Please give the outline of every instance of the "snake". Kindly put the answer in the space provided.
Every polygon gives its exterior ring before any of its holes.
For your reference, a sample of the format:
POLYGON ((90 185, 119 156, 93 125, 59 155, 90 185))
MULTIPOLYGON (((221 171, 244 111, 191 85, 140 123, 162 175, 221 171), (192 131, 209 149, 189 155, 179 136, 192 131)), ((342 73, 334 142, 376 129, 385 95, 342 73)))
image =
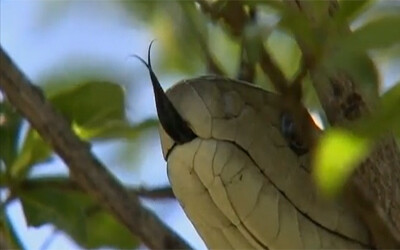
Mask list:
POLYGON ((213 249, 364 249, 372 248, 367 226, 346 206, 345 201, 328 199, 320 195, 313 182, 310 146, 298 139, 305 135, 317 135, 321 132, 312 123, 307 112, 301 112, 296 116, 288 106, 286 99, 280 95, 265 90, 253 84, 221 76, 209 75, 180 81, 164 92, 152 68, 150 58, 150 44, 147 62, 138 56, 148 69, 154 92, 158 116, 160 121, 159 132, 163 156, 167 164, 168 177, 173 191, 181 206, 208 248, 213 249))

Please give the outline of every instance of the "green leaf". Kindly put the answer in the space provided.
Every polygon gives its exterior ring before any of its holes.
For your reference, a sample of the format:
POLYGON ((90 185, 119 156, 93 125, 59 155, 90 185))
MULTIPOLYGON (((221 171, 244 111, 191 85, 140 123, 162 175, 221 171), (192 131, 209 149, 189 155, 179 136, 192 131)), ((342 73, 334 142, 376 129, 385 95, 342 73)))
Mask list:
POLYGON ((110 246, 122 249, 128 249, 137 248, 141 242, 136 238, 128 231, 126 227, 117 221, 114 216, 104 210, 98 210, 86 218, 87 235, 86 244, 81 244, 88 248, 97 248, 103 246, 110 246))
POLYGON ((7 169, 9 169, 17 154, 17 149, 20 130, 21 129, 22 119, 18 113, 14 110, 8 102, 2 101, 4 102, 0 102, 0 162, 3 161, 7 169))
POLYGON ((281 28, 290 30, 296 38, 318 55, 320 53, 319 49, 321 41, 325 37, 317 36, 306 17, 306 15, 304 15, 300 12, 296 11, 292 8, 285 6, 284 11, 281 13, 282 15, 279 25, 281 28))
MULTIPOLYGON (((158 124, 156 120, 149 120, 136 124, 130 125, 125 116, 124 91, 120 85, 107 82, 87 82, 75 86, 66 90, 59 91, 51 96, 50 100, 53 104, 71 123, 73 129, 77 135, 84 139, 94 139, 98 140, 123 138, 130 139, 134 139, 144 130, 154 127, 158 124)), ((44 142, 38 133, 31 128, 28 132, 20 153, 13 163, 11 169, 11 175, 20 179, 26 176, 32 166, 38 163, 48 160, 52 153, 52 149, 44 142)))
POLYGON ((21 180, 26 176, 32 166, 38 163, 48 160, 52 153, 52 149, 45 143, 41 137, 36 131, 31 128, 28 132, 26 138, 24 142, 21 150, 18 156, 12 164, 10 171, 10 175, 14 178, 21 180))
POLYGON ((198 39, 206 39, 205 35, 204 18, 198 11, 195 11, 195 6, 194 2, 188 1, 181 2, 169 1, 168 4, 163 6, 155 17, 153 23, 153 28, 156 35, 160 40, 160 44, 163 52, 160 59, 161 70, 166 70, 170 73, 173 70, 191 75, 196 73, 202 68, 200 44, 198 39), (166 25, 172 28, 168 29, 165 29, 166 25))
POLYGON ((165 5, 165 1, 133 1, 121 0, 112 1, 115 3, 121 4, 124 10, 126 10, 128 14, 129 13, 131 18, 136 22, 143 22, 143 24, 148 24, 155 15, 158 14, 160 7, 161 9, 165 5))
POLYGON ((340 3, 340 7, 334 17, 335 21, 336 22, 340 24, 345 23, 349 23, 355 19, 358 15, 359 14, 369 6, 373 1, 370 0, 354 1, 343 0, 338 3, 340 3))
POLYGON ((125 120, 125 110, 124 91, 120 85, 108 82, 88 82, 77 85, 72 88, 62 91, 50 97, 50 100, 55 107, 68 119, 74 124, 84 127, 99 127, 105 122, 116 120, 120 121, 125 120))
POLYGON ((327 196, 333 196, 339 193, 351 174, 362 160, 366 157, 369 152, 371 145, 368 139, 358 136, 346 130, 340 129, 331 129, 326 132, 321 139, 315 153, 314 164, 315 169, 314 174, 316 183, 321 193, 327 196))
POLYGON ((353 53, 359 51, 364 51, 374 49, 386 48, 393 45, 400 43, 400 29, 396 28, 400 26, 400 16, 396 15, 391 16, 387 16, 377 19, 366 24, 356 30, 352 33, 347 36, 340 42, 339 46, 341 53, 353 53))
POLYGON ((400 100, 400 82, 396 84, 382 96, 379 104, 371 116, 364 119, 360 121, 360 124, 358 124, 358 130, 371 137, 377 137, 383 134, 390 132, 394 132, 398 136, 400 136, 400 118, 399 114, 400 100))
MULTIPOLYGON (((41 177, 41 187, 32 188, 32 186, 28 189, 19 191, 19 195, 28 224, 37 227, 49 223, 53 224, 59 229, 64 231, 74 239, 77 243, 86 248, 112 247, 117 248, 134 248, 138 246, 139 242, 127 229, 127 228, 114 218, 109 212, 102 209, 86 194, 80 191, 66 188, 68 180, 66 178, 64 189, 58 188, 53 188, 44 186, 46 180, 41 177)), ((59 187, 63 187, 61 178, 59 187)))
POLYGON ((282 70, 287 78, 290 79, 294 76, 298 68, 301 54, 301 52, 294 38, 281 30, 274 30, 270 35, 267 42, 268 48, 270 53, 275 60, 278 65, 282 70))

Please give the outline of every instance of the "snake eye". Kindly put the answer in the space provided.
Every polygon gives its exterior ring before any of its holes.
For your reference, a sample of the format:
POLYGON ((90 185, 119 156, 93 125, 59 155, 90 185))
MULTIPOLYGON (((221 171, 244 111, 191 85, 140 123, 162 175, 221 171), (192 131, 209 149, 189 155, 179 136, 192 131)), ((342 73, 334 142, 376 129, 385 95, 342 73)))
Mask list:
POLYGON ((299 135, 299 131, 296 127, 296 123, 293 118, 290 114, 284 113, 281 117, 281 131, 283 135, 288 143, 289 147, 299 156, 300 156, 308 152, 308 149, 304 143, 299 135))

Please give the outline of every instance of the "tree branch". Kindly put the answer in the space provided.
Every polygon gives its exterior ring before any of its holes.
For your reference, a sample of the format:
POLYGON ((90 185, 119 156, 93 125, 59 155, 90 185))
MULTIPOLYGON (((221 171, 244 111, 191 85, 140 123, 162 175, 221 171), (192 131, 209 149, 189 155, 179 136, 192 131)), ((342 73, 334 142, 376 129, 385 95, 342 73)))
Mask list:
MULTIPOLYGON (((357 169, 348 184, 346 195, 351 205, 365 221, 369 228, 377 247, 382 248, 400 248, 400 152, 393 136, 389 133, 378 142, 370 155, 357 169)), ((353 121, 369 113, 374 104, 364 96, 358 88, 360 84, 350 77, 350 73, 336 68, 328 68, 314 63, 315 67, 310 67, 310 74, 321 103, 331 124, 346 127, 353 121)), ((294 10, 305 16, 308 20, 311 30, 323 30, 321 26, 324 22, 319 23, 314 15, 323 16, 319 13, 314 13, 310 2, 298 0, 294 1, 286 0, 286 4, 294 10)), ((305 58, 312 63, 316 56, 310 46, 301 37, 295 36, 305 58)), ((336 0, 330 0, 326 7, 326 17, 332 17, 338 7, 336 0)), ((345 31, 350 32, 349 27, 339 27, 345 31)), ((333 28, 337 26, 329 26, 333 28)))
POLYGON ((136 193, 139 196, 144 197, 142 198, 157 199, 164 199, 162 198, 174 199, 176 198, 171 188, 172 187, 166 186, 168 187, 155 188, 151 189, 143 188, 144 187, 134 189, 130 189, 131 191, 136 193))
MULTIPOLYGON (((39 178, 23 180, 18 186, 18 188, 23 189, 29 190, 41 188, 46 188, 75 191, 83 191, 78 184, 74 181, 70 179, 63 177, 55 177, 53 178, 45 177, 43 178, 39 178)), ((137 187, 127 188, 128 191, 134 193, 134 194, 143 198, 156 199, 162 199, 167 198, 174 199, 176 198, 170 186, 163 187, 153 188, 137 187)))
POLYGON ((56 153, 62 158, 69 168, 72 178, 86 191, 100 201, 103 206, 108 209, 135 235, 141 238, 148 247, 155 249, 187 249, 191 247, 188 244, 164 224, 150 211, 142 206, 137 196, 133 193, 128 191, 110 174, 99 160, 91 153, 90 145, 82 141, 75 135, 66 121, 50 104, 46 99, 40 89, 32 84, 0 46, 0 88, 6 95, 8 99, 39 133, 45 141, 49 143, 56 153))

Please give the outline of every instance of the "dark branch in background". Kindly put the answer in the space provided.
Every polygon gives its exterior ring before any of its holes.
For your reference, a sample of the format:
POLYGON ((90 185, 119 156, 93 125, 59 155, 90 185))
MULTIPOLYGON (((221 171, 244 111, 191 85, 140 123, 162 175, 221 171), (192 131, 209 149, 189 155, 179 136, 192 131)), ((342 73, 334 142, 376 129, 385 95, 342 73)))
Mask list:
POLYGON ((261 43, 260 42, 260 46, 262 46, 262 49, 260 61, 260 65, 263 70, 268 76, 270 79, 272 84, 279 93, 286 94, 288 89, 288 82, 285 77, 283 73, 279 68, 279 67, 275 65, 272 58, 266 51, 261 43))
POLYGON ((240 59, 239 72, 237 78, 240 80, 247 81, 245 82, 253 83, 255 75, 255 63, 250 61, 249 58, 246 47, 245 41, 241 41, 241 54, 240 59))
MULTIPOLYGON (((241 52, 239 66, 239 72, 237 78, 240 80, 246 81, 250 83, 253 83, 255 76, 256 70, 255 66, 256 66, 255 62, 252 62, 249 57, 248 48, 249 45, 246 43, 246 37, 242 36, 241 47, 241 52)), ((256 22, 256 10, 254 7, 250 7, 249 14, 249 22, 254 23, 256 22)))
POLYGON ((140 238, 148 247, 155 249, 187 249, 191 247, 188 244, 164 224, 150 211, 142 206, 137 196, 133 193, 128 191, 109 173, 101 162, 91 153, 90 145, 82 141, 74 134, 66 120, 54 109, 46 99, 40 89, 32 84, 0 46, 0 88, 14 107, 23 115, 45 140, 63 160, 69 168, 72 179, 77 182, 79 186, 99 201, 103 207, 110 210, 116 217, 122 223, 136 236, 140 238))
POLYGON ((302 59, 301 62, 301 64, 298 72, 295 78, 290 85, 288 93, 294 95, 294 98, 299 101, 301 101, 302 95, 302 83, 308 72, 309 68, 304 59, 302 59))
POLYGON ((198 28, 198 27, 193 19, 193 15, 190 14, 188 9, 186 8, 186 4, 188 4, 184 1, 178 1, 187 20, 192 28, 192 31, 197 38, 199 44, 206 63, 207 71, 209 73, 211 73, 217 75, 226 76, 226 74, 214 57, 210 50, 209 45, 204 36, 198 28))
POLYGON ((8 244, 5 236, 3 230, 0 230, 0 249, 12 249, 8 244))
POLYGON ((176 198, 170 186, 166 187, 149 189, 145 188, 130 189, 131 192, 135 192, 138 196, 145 198, 154 199, 164 199, 162 198, 174 199, 176 198))
MULTIPOLYGON (((400 248, 400 151, 392 134, 388 132, 386 136, 381 138, 376 144, 368 158, 361 163, 348 183, 345 194, 353 208, 363 219, 367 225, 378 248, 400 248)), ((355 83, 350 73, 336 68, 328 69, 313 63, 314 67, 309 68, 312 81, 328 119, 332 125, 345 127, 352 122, 369 113, 373 105, 361 92, 358 88, 362 83, 355 83)), ((286 0, 285 2, 289 7, 303 15, 307 18, 311 28, 319 31, 323 30, 320 23, 316 23, 318 19, 313 17, 315 9, 310 6, 311 2, 298 0, 294 1, 286 0)), ((306 62, 313 62, 314 55, 313 50, 301 37, 295 36, 306 62)), ((330 0, 326 10, 326 18, 334 16, 336 10, 340 7, 336 0, 330 0)), ((342 31, 351 32, 349 27, 338 27, 342 31)), ((336 28, 332 24, 329 28, 336 28)), ((316 15, 322 16, 320 12, 316 15)), ((322 21, 322 25, 327 23, 322 21)))
MULTIPOLYGON (((251 21, 255 14, 250 12, 246 13, 244 6, 242 1, 217 1, 214 3, 210 3, 204 0, 196 0, 196 1, 204 12, 210 15, 213 20, 216 21, 222 20, 229 30, 232 35, 238 39, 243 39, 244 33, 244 29, 251 21)), ((283 94, 287 93, 289 84, 283 73, 280 69, 274 62, 272 58, 264 47, 260 38, 257 42, 257 48, 251 48, 254 49, 258 49, 260 55, 259 62, 262 69, 266 74, 274 87, 278 92, 283 94)), ((246 50, 248 49, 246 45, 246 50)))

